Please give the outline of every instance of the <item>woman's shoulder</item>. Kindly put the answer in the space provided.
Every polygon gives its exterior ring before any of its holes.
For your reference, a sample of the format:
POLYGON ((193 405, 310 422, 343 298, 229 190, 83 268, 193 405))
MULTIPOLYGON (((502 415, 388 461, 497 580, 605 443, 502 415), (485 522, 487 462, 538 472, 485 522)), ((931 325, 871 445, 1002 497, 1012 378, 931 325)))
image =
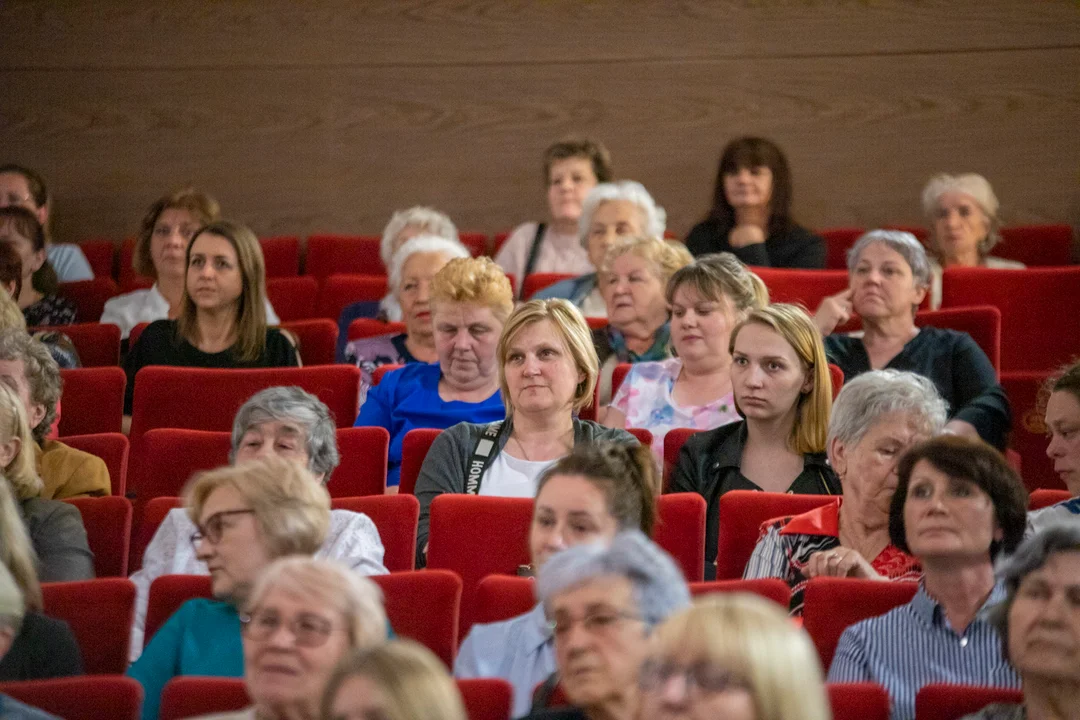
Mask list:
POLYGON ((21 501, 21 509, 28 526, 32 529, 37 526, 54 523, 77 518, 81 525, 81 515, 76 507, 66 502, 38 497, 34 497, 21 501))
POLYGON ((796 223, 791 223, 786 230, 778 234, 776 239, 788 243, 825 243, 823 238, 807 228, 796 223))
POLYGON ((173 616, 183 625, 191 625, 201 630, 213 631, 220 628, 221 624, 231 624, 238 621, 238 616, 235 608, 231 604, 208 598, 193 598, 183 603, 173 616))
POLYGON ((382 391, 398 398, 422 391, 437 392, 439 380, 441 376, 441 369, 438 363, 425 363, 417 362, 407 364, 385 375, 380 383, 379 387, 386 382, 386 388, 382 391))
POLYGON ((638 441, 635 436, 623 429, 611 428, 590 420, 575 419, 575 442, 585 441, 590 442, 616 442, 616 443, 637 445, 638 441))
POLYGON ((737 438, 744 427, 744 421, 735 421, 713 429, 695 432, 688 437, 684 444, 690 452, 699 452, 708 451, 725 443, 733 438, 737 438))

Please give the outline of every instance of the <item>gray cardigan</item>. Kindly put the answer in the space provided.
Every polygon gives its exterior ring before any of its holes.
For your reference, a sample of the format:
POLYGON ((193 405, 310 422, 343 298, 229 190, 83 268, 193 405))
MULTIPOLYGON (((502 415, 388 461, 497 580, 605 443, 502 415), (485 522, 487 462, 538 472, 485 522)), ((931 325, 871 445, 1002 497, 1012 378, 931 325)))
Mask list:
MULTIPOLYGON (((430 505, 437 496, 444 493, 464 493, 466 488, 467 465, 473 451, 488 425, 461 422, 441 432, 432 445, 423 463, 416 482, 415 494, 421 504, 417 541, 417 567, 423 567, 426 563, 424 549, 428 542, 430 505)), ((624 430, 609 428, 594 422, 574 418, 574 445, 581 443, 612 442, 637 445, 636 437, 624 430)), ((513 429, 512 420, 508 418, 491 459, 495 458, 507 442, 513 429)))

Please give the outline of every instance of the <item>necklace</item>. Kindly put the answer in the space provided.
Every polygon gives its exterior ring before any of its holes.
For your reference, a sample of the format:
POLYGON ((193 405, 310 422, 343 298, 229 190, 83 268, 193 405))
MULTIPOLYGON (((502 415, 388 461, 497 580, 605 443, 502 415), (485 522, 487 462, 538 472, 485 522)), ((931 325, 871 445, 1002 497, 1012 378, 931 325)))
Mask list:
MULTIPOLYGON (((523 457, 523 459, 529 462, 534 462, 529 456, 523 444, 517 434, 516 429, 511 438, 516 442, 523 457)), ((570 435, 570 442, 563 445, 569 449, 572 449, 573 445, 573 428, 571 427, 568 431, 564 433, 560 438, 570 435)))

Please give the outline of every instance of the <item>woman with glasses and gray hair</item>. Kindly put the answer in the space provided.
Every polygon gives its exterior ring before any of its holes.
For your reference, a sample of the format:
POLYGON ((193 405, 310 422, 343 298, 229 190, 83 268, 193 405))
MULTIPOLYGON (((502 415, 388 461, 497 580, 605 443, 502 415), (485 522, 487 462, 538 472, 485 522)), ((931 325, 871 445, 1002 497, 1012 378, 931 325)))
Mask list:
POLYGON ((539 692, 531 719, 634 720, 639 717, 640 703, 638 681, 648 650, 650 631, 669 616, 689 605, 691 594, 674 560, 638 530, 631 530, 618 534, 609 544, 596 543, 572 547, 552 557, 541 569, 536 589, 553 633, 559 681, 573 709, 546 710, 542 709, 555 685, 550 680, 539 692))
POLYGON ((1010 406, 989 358, 967 333, 915 324, 915 315, 930 285, 930 265, 925 249, 912 234, 898 231, 874 230, 862 235, 848 253, 849 289, 823 300, 813 319, 824 337, 825 348, 830 362, 840 367, 847 381, 869 370, 888 369, 911 371, 930 379, 950 407, 950 417, 945 429, 950 433, 979 438, 1003 450, 1011 421, 1010 406), (862 318, 863 336, 833 333, 834 329, 848 321, 856 313, 862 318))
POLYGON ((889 539, 889 510, 897 480, 896 471, 900 458, 910 447, 939 433, 945 422, 947 407, 929 380, 909 372, 882 370, 863 374, 844 386, 833 405, 827 438, 827 453, 832 467, 841 481, 842 497, 813 511, 767 522, 743 575, 747 579, 778 577, 792 586, 791 613, 801 616, 804 590, 809 579, 819 576, 846 577, 880 580, 919 580, 922 571, 916 559, 898 549, 889 539))
MULTIPOLYGON (((318 485, 325 485, 340 461, 334 420, 327 406, 315 396, 297 387, 274 387, 261 391, 250 398, 239 410, 233 424, 230 463, 238 464, 277 455, 311 471, 309 476, 318 485)), ((175 509, 169 512, 146 549, 141 568, 130 577, 137 589, 136 610, 132 636, 131 659, 137 658, 143 646, 143 634, 149 589, 154 579, 167 574, 208 574, 208 569, 188 539, 195 530, 195 522, 184 509, 175 509)), ((318 556, 338 560, 364 575, 386 574, 383 564, 384 549, 377 528, 367 515, 345 510, 332 510, 325 539, 318 550, 318 556)))
POLYGON ((990 611, 990 619, 1002 637, 1005 658, 1015 667, 1021 678, 1024 695, 1022 704, 995 704, 968 716, 963 720, 1050 720, 1080 717, 1080 526, 1063 524, 1049 526, 1026 540, 998 571, 1006 589, 1006 599, 990 611))

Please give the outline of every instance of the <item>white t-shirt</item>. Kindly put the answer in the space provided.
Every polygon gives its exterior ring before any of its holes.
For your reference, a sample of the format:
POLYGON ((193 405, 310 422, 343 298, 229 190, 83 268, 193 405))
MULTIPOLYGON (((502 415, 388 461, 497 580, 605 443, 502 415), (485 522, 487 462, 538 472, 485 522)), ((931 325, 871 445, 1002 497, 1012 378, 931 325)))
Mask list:
MULTIPOLYGON (((128 338, 132 329, 139 324, 152 322, 168 318, 169 305, 155 283, 151 288, 138 290, 111 298, 105 303, 100 323, 117 325, 121 330, 121 339, 128 338)), ((271 326, 281 324, 268 298, 266 299, 267 324, 271 326)))
POLYGON ((540 461, 528 461, 513 457, 503 449, 495 458, 484 474, 479 491, 479 495, 499 497, 535 497, 538 477, 547 469, 555 464, 558 460, 540 461))

